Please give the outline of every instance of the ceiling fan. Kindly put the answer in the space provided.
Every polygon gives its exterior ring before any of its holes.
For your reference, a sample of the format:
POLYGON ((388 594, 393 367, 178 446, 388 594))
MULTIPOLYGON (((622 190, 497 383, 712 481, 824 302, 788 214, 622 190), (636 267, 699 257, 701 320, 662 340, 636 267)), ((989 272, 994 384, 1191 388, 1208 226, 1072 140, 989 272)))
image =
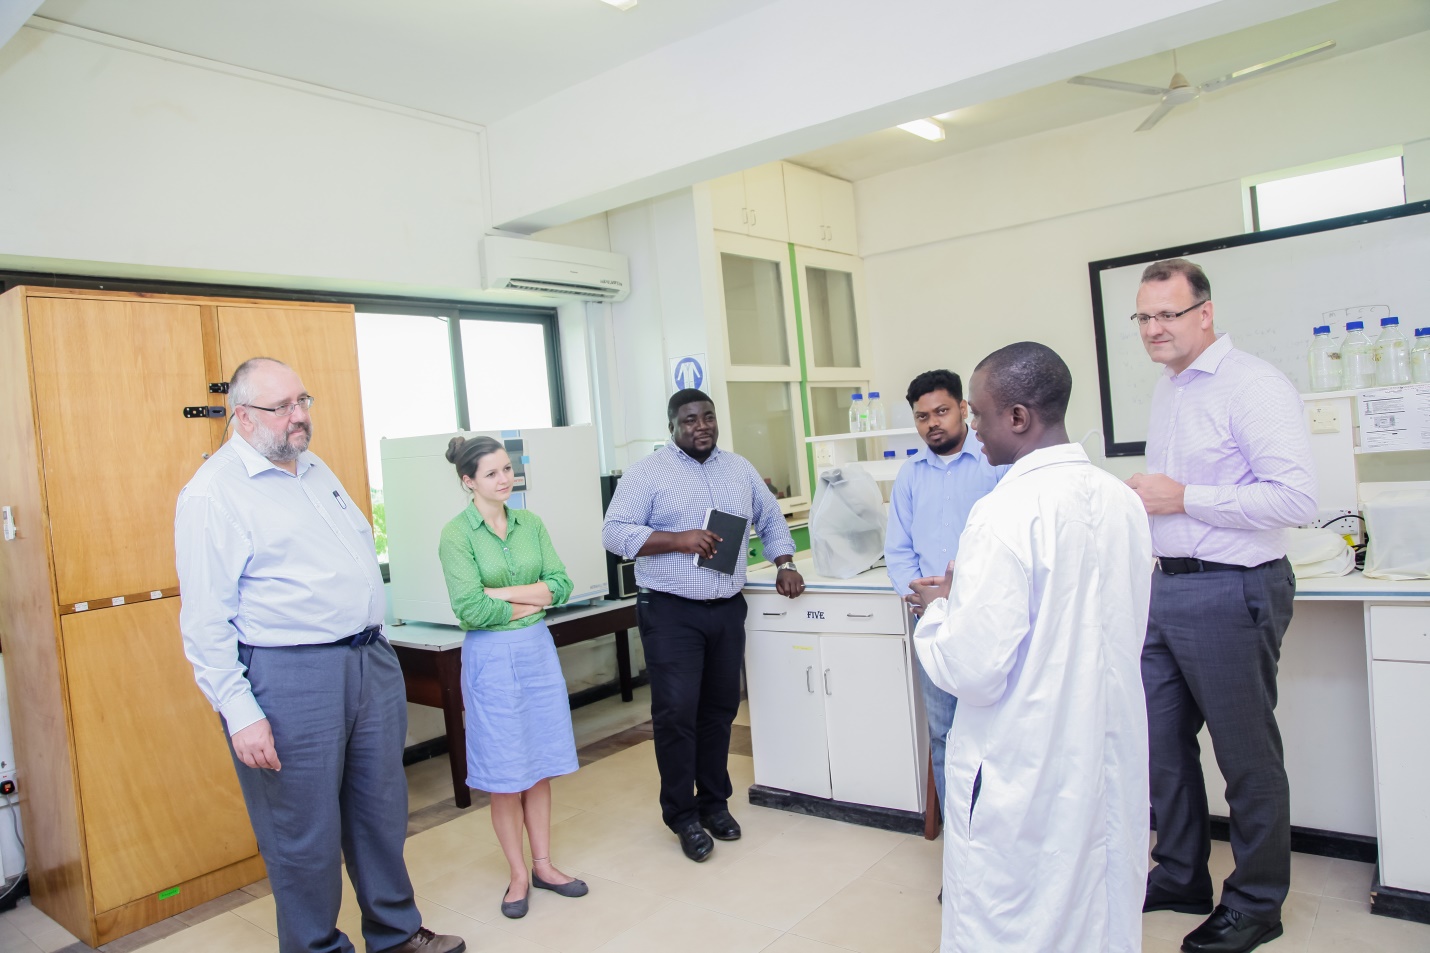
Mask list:
POLYGON ((1137 128, 1138 132, 1150 130, 1176 106, 1195 101, 1203 93, 1214 91, 1288 67, 1334 47, 1336 41, 1326 41, 1314 46, 1245 68, 1211 81, 1194 86, 1177 69, 1176 54, 1173 50, 1174 73, 1167 87, 1158 87, 1082 75, 1067 80, 1073 84, 1098 87, 1158 97, 1162 101, 1137 128))

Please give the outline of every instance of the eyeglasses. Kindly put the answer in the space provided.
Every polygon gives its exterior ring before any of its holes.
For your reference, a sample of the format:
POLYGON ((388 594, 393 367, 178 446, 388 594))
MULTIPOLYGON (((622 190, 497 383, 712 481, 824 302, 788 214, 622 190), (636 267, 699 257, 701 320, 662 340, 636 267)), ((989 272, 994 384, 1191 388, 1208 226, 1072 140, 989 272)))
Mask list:
POLYGON ((289 417, 297 407, 302 407, 305 411, 311 408, 314 401, 314 396, 306 395, 293 402, 282 404, 276 407, 265 407, 249 403, 244 405, 254 409, 266 411, 274 414, 279 417, 289 417))
POLYGON ((1140 326, 1145 326, 1155 318, 1160 324, 1165 325, 1179 318, 1200 307, 1208 301, 1203 300, 1179 312, 1161 312, 1154 315, 1135 313, 1130 316, 1130 320, 1134 321, 1140 326))

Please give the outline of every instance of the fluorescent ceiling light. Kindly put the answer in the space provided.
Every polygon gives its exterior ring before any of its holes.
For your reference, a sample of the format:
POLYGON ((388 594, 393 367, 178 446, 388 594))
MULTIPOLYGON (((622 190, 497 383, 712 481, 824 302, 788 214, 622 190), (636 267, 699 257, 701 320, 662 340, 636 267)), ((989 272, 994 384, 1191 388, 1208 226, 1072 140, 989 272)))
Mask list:
POLYGON ((932 141, 944 141, 946 133, 944 128, 936 119, 920 119, 898 125, 899 128, 925 139, 932 141))
POLYGON ((622 11, 627 11, 636 6, 639 0, 603 0, 601 1, 622 11))

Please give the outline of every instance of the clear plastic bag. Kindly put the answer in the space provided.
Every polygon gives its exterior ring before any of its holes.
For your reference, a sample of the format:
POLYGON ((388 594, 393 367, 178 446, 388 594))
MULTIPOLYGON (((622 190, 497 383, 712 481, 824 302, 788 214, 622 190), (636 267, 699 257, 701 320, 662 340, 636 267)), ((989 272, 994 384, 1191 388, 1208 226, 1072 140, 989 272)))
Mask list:
POLYGON ((1363 572, 1367 577, 1391 580, 1430 579, 1430 483, 1368 483, 1360 486, 1368 542, 1363 572))
POLYGON ((871 568, 882 558, 887 517, 882 494, 876 481, 866 470, 858 466, 825 470, 820 476, 809 518, 809 531, 816 574, 826 577, 844 579, 853 577, 871 568))

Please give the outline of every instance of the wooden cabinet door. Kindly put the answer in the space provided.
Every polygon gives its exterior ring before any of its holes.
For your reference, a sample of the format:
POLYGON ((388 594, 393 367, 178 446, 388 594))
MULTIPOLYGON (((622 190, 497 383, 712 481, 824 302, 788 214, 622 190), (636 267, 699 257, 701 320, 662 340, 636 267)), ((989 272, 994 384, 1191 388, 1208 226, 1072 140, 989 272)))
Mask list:
POLYGON ((312 410, 313 436, 310 449, 325 461, 371 521, 371 497, 366 465, 361 397, 359 382, 354 314, 351 308, 324 310, 320 309, 225 305, 217 307, 220 358, 223 376, 227 380, 242 361, 261 356, 280 360, 294 368, 315 401, 312 410))
POLYGON ((784 242, 789 241, 789 227, 787 217, 784 178, 780 162, 765 165, 746 170, 743 174, 745 199, 750 211, 748 232, 751 236, 784 242))
POLYGON ((820 651, 827 678, 824 698, 828 736, 828 754, 833 796, 837 800, 909 811, 919 811, 918 769, 910 697, 910 672, 903 639, 884 636, 821 636, 820 651))
POLYGON ((178 495, 212 448, 207 420, 183 418, 183 407, 209 403, 198 306, 151 301, 29 296, 27 310, 58 599, 66 604, 177 586, 172 526, 178 495))
POLYGON ((823 222, 826 227, 824 248, 853 256, 858 254, 853 183, 832 177, 823 177, 820 185, 823 222))
POLYGON ((818 248, 827 247, 822 209, 821 182, 824 176, 804 168, 784 163, 784 181, 785 199, 788 212, 788 240, 796 244, 818 248))
POLYGON ((830 797, 831 789, 827 752, 819 640, 817 635, 752 629, 747 632, 746 663, 755 780, 758 784, 824 798, 830 797))
POLYGON ((256 855, 257 849, 220 721, 195 684, 193 670, 183 653, 178 624, 179 598, 165 599, 65 615, 60 625, 91 886, 96 912, 102 912, 256 855))

